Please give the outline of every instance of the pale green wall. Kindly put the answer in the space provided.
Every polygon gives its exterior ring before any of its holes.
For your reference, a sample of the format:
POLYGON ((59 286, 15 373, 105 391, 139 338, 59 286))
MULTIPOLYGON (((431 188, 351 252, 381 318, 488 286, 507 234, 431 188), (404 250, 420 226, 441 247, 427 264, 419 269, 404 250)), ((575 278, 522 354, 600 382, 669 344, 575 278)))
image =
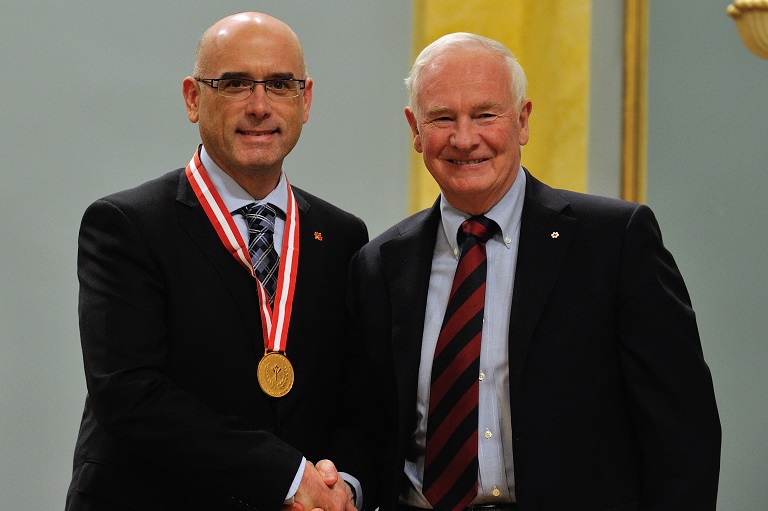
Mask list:
POLYGON ((208 0, 74 0, 70 1, 4 0, 0 6, 0 179, 0 476, 0 511, 62 510, 85 391, 77 326, 75 260, 78 223, 86 205, 98 198, 187 164, 198 142, 196 127, 187 120, 181 94, 181 80, 191 72, 197 39, 205 28, 224 15, 243 10, 264 10, 290 23, 303 42, 310 75, 316 80, 311 116, 296 150, 285 162, 292 184, 308 189, 363 217, 374 235, 406 215, 408 129, 402 111, 407 99, 402 81, 410 66, 411 0, 376 2, 343 1, 263 0, 215 2, 208 0))
POLYGON ((741 43, 733 22, 724 13, 728 0, 651 1, 649 64, 648 202, 657 212, 666 243, 675 255, 689 287, 699 323, 705 355, 713 375, 723 429, 723 447, 719 507, 720 511, 765 511, 768 507, 768 330, 765 325, 768 314, 768 223, 768 61, 753 56, 741 43))
MULTIPOLYGON (((363 2, 355 0, 207 1, 137 1, 97 0, 64 2, 21 0, 0 5, 0 123, 0 179, 0 436, 0 510, 61 510, 85 391, 76 320, 75 252, 78 221, 87 204, 104 194, 133 185, 188 162, 197 141, 196 127, 186 121, 179 85, 192 66, 192 50, 200 32, 216 19, 237 10, 262 9, 289 22, 303 41, 311 75, 317 80, 311 118, 295 152, 286 162, 292 181, 364 217, 374 235, 406 214, 408 133, 401 111, 406 99, 401 80, 410 67, 410 1, 363 2)), ((651 7, 649 110, 648 202, 658 214, 667 245, 672 249, 688 283, 699 320, 706 357, 712 369, 724 428, 720 511, 763 511, 768 509, 768 397, 768 334, 762 324, 768 302, 766 209, 759 200, 768 188, 768 99, 768 61, 755 58, 742 47, 722 2, 710 0, 653 1, 651 7)), ((602 15, 595 15, 593 76, 592 105, 590 191, 612 195, 616 187, 618 98, 616 17, 620 17, 622 0, 595 0, 602 15)))

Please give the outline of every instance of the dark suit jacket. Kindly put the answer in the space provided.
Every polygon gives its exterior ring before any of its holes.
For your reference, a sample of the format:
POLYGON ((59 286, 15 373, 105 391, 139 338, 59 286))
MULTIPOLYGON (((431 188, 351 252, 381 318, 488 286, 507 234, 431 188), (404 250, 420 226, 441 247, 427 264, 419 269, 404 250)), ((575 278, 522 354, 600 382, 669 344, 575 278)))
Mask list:
MULTIPOLYGON (((657 222, 647 206, 552 189, 527 174, 527 178, 509 333, 509 366, 516 495, 519 510, 715 510, 721 434, 710 374, 703 357, 693 311, 681 275, 662 242, 657 222)), ((351 305, 358 336, 365 341, 362 363, 368 375, 366 391, 383 412, 378 417, 382 439, 382 511, 395 510, 408 439, 415 428, 416 388, 431 261, 440 218, 439 203, 403 221, 366 245, 351 262, 351 305)))
POLYGON ((80 284, 79 315, 88 395, 75 454, 73 477, 67 500, 67 510, 89 509, 83 500, 97 501, 96 509, 164 509, 205 510, 252 506, 267 511, 279 509, 304 454, 309 461, 331 458, 339 469, 364 479, 364 468, 354 464, 354 432, 338 429, 348 405, 340 397, 348 367, 347 317, 344 305, 348 261, 368 239, 363 221, 305 192, 293 188, 300 213, 300 249, 294 305, 286 351, 295 371, 295 385, 285 398, 266 397, 257 384, 256 369, 264 350, 255 282, 222 245, 181 169, 133 189, 112 195, 90 205, 83 218, 79 238, 78 273, 80 284))

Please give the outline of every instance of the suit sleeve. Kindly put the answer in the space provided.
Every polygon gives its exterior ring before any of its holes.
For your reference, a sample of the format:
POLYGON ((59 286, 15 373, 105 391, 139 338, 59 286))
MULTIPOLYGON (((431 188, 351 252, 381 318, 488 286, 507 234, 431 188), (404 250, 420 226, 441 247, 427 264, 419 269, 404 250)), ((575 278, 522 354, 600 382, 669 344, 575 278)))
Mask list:
MULTIPOLYGON (((345 345, 342 351, 346 361, 342 388, 343 402, 342 415, 335 430, 332 452, 334 461, 339 470, 355 477, 360 485, 363 496, 357 495, 354 504, 361 509, 372 510, 377 507, 375 465, 378 461, 370 449, 378 442, 378 438, 372 436, 366 428, 370 417, 364 411, 371 397, 362 390, 364 371, 360 360, 361 352, 361 338, 357 336, 352 327, 351 309, 347 303, 339 303, 339 307, 344 308, 347 328, 345 335, 345 345)), ((362 220, 356 218, 346 230, 355 252, 368 242, 368 234, 366 225, 362 220)), ((345 285, 345 298, 348 299, 353 280, 350 275, 348 264, 345 285)))
POLYGON ((659 227, 650 209, 640 205, 628 221, 622 251, 618 295, 619 304, 618 325, 620 357, 641 456, 642 472, 642 510, 715 509, 719 470, 721 431, 710 372, 704 361, 694 314, 688 293, 672 256, 663 246, 659 227))
MULTIPOLYGON (((252 503, 263 509, 277 509, 282 502, 301 461, 301 453, 268 432, 255 430, 244 419, 215 413, 191 392, 178 386, 168 374, 169 340, 165 283, 162 273, 142 232, 122 210, 110 202, 102 200, 89 207, 84 216, 79 236, 78 275, 80 283, 79 310, 81 337, 89 398, 100 427, 116 442, 152 464, 214 493, 252 503)), ((201 375, 201 378, 216 378, 222 375, 201 375)))

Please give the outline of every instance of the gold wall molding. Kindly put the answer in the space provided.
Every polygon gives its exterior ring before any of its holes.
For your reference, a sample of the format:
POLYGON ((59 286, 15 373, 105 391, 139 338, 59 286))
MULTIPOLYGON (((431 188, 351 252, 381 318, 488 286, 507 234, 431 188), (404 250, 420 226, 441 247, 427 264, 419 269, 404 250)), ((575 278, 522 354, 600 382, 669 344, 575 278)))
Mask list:
POLYGON ((647 0, 625 0, 624 73, 622 147, 622 164, 621 195, 623 199, 638 202, 644 202, 646 193, 647 109, 647 72, 648 4, 647 0))

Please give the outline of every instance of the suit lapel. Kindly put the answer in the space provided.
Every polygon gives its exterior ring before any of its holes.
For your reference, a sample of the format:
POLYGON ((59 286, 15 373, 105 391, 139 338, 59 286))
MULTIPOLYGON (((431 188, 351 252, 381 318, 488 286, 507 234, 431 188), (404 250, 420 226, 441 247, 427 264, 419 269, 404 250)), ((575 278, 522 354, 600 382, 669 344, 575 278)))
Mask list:
POLYGON ((381 245, 382 262, 385 278, 390 290, 399 290, 399 294, 390 294, 390 305, 392 313, 392 347, 397 377, 399 397, 400 403, 407 403, 404 409, 407 415, 404 424, 412 425, 408 417, 412 417, 416 410, 415 402, 424 322, 432 259, 440 216, 439 199, 433 207, 414 216, 408 221, 401 225, 399 236, 381 245))
MULTIPOLYGON (((294 295, 291 318, 309 318, 308 309, 312 307, 312 301, 319 296, 323 296, 320 280, 315 275, 324 267, 326 252, 314 236, 315 231, 321 236, 322 227, 318 224, 319 219, 310 214, 310 204, 301 194, 300 190, 291 186, 299 213, 299 257, 297 265, 296 282, 296 289, 301 291, 294 295)), ((296 346, 296 342, 301 342, 301 338, 295 338, 291 334, 295 329, 289 329, 289 346, 296 346)))
MULTIPOLYGON (((258 299, 255 284, 244 268, 237 262, 224 246, 198 200, 183 171, 180 174, 177 196, 177 217, 180 224, 187 233, 196 247, 210 262, 230 293, 234 307, 238 309, 249 332, 251 338, 262 340, 261 323, 258 306, 258 299)), ((253 346, 259 356, 263 353, 263 346, 253 346)))
POLYGON ((527 185, 522 218, 510 322, 509 343, 509 359, 511 403, 513 414, 521 389, 526 357, 536 326, 556 281, 566 255, 569 244, 576 230, 577 220, 562 213, 569 203, 552 189, 534 178, 526 171, 527 185))
POLYGON ((313 232, 320 230, 316 223, 315 219, 309 214, 310 206, 309 202, 301 195, 301 191, 296 188, 291 186, 299 215, 299 259, 297 267, 297 272, 301 272, 307 265, 313 268, 322 267, 322 262, 318 258, 322 258, 322 253, 316 250, 318 248, 312 235, 313 232))

